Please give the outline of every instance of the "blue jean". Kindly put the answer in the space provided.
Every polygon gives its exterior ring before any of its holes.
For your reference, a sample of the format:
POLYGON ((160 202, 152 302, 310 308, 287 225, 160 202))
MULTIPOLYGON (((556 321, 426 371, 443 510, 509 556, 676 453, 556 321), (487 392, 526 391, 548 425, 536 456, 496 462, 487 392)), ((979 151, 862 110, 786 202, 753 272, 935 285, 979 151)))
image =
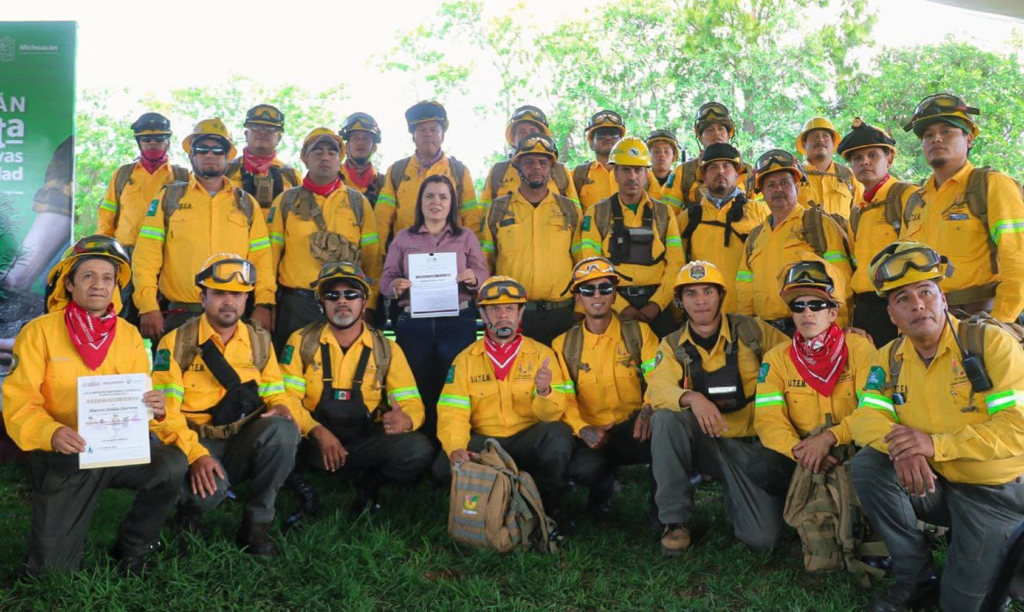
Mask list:
POLYGON ((396 341, 404 352, 414 376, 426 410, 426 418, 421 431, 433 440, 436 436, 436 404, 445 382, 448 371, 456 356, 476 340, 476 308, 463 309, 458 317, 444 317, 413 319, 408 313, 402 313, 397 320, 396 341))

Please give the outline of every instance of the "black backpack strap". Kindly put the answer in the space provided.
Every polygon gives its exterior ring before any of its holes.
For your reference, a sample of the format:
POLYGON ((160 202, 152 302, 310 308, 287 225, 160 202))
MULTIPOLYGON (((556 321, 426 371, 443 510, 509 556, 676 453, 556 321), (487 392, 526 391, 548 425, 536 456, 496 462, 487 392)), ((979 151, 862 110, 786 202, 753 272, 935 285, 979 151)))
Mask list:
POLYGON ((210 372, 218 382, 223 387, 228 391, 231 391, 242 384, 239 376, 235 370, 230 365, 212 339, 209 339, 199 345, 199 348, 206 366, 210 372))

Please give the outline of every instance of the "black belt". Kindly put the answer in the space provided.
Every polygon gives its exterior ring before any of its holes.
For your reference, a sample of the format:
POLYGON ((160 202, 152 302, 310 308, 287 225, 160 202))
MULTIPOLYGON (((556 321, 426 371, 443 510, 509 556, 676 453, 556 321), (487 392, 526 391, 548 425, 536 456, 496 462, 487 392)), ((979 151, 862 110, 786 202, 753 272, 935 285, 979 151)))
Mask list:
POLYGON ((300 289, 283 286, 281 286, 280 289, 283 294, 287 294, 296 295, 305 298, 309 298, 316 299, 316 294, 314 290, 308 289, 300 289))
POLYGON ((649 297, 654 295, 660 287, 660 285, 648 285, 646 286, 621 286, 617 287, 618 293, 626 297, 649 297))
POLYGON ((556 301, 542 301, 544 300, 526 302, 525 310, 538 311, 545 311, 565 308, 572 306, 574 301, 571 298, 566 300, 556 301))

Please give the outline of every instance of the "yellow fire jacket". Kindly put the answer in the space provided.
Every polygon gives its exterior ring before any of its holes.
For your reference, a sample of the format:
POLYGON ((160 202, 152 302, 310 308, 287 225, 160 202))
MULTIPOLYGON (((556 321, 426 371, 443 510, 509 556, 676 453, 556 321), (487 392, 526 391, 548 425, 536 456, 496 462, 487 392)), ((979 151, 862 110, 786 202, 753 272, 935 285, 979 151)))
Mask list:
MULTIPOLYGON (((853 176, 849 169, 833 161, 826 174, 822 175, 808 172, 807 177, 807 183, 800 183, 798 191, 798 200, 801 205, 808 206, 812 203, 819 205, 827 212, 833 214, 838 214, 847 219, 850 215, 851 206, 863 200, 864 187, 853 176), (839 166, 850 173, 849 184, 839 178, 838 173, 839 166)), ((814 167, 808 161, 805 167, 813 171, 814 167)))
POLYGON ((992 316, 1003 321, 1014 321, 1024 308, 1024 202, 1018 187, 1011 178, 1001 173, 993 172, 988 176, 987 195, 988 227, 969 208, 964 193, 973 165, 968 161, 963 168, 937 189, 933 177, 928 180, 921 193, 925 205, 913 211, 905 226, 903 237, 925 243, 949 258, 955 269, 952 277, 943 282, 942 288, 952 303, 958 303, 951 294, 961 290, 997 283, 992 316), (994 244, 998 272, 994 270, 991 258, 994 244))
MULTIPOLYGON (((418 429, 424 421, 425 409, 414 378, 403 351, 395 342, 388 340, 391 356, 383 389, 376 385, 377 364, 373 354, 369 359, 360 389, 367 409, 371 414, 379 405, 385 410, 395 403, 412 419, 412 430, 418 429)), ((322 359, 319 349, 308 365, 304 366, 300 353, 302 329, 292 334, 282 352, 280 361, 286 392, 300 403, 302 407, 296 420, 304 436, 319 424, 315 420, 317 407, 324 391, 322 359)), ((347 389, 351 388, 363 347, 373 349, 372 335, 364 325, 362 334, 347 351, 343 351, 328 326, 324 326, 320 335, 320 343, 328 345, 332 369, 332 386, 336 389, 347 389)))
MULTIPOLYGON (((53 435, 63 425, 77 431, 78 382, 80 377, 123 374, 150 373, 149 356, 137 328, 119 318, 112 342, 104 362, 94 371, 85 365, 71 341, 64 319, 64 310, 58 310, 34 319, 26 324, 16 338, 14 347, 15 365, 2 386, 3 416, 7 432, 22 451, 54 451, 51 442, 53 435)), ((182 440, 195 435, 189 431, 176 405, 168 402, 163 422, 150 421, 149 426, 165 444, 173 444, 187 454, 190 446, 182 440)))
POLYGON ((535 207, 516 190, 511 197, 508 214, 498 227, 497 236, 493 236, 485 218, 480 233, 480 243, 490 268, 498 275, 510 276, 524 285, 529 299, 557 301, 567 299, 564 292, 570 281, 574 264, 579 260, 582 247, 582 215, 578 215, 575 229, 571 226, 557 203, 555 193, 551 192, 535 207))
POLYGON ((256 214, 260 207, 249 195, 253 212, 251 225, 243 211, 237 207, 232 184, 225 178, 223 188, 213 196, 190 174, 189 185, 166 226, 163 205, 164 192, 151 204, 140 232, 132 263, 135 287, 134 300, 141 314, 158 310, 157 289, 170 301, 200 303, 200 295, 194 278, 211 254, 223 252, 235 253, 248 259, 257 269, 255 300, 257 304, 275 304, 276 284, 270 242, 263 214, 256 214))
POLYGON ((646 377, 655 364, 658 341, 650 327, 644 323, 639 323, 642 340, 639 364, 634 363, 621 335, 621 325, 617 317, 613 316, 609 327, 601 334, 593 334, 583 326, 583 345, 581 353, 578 380, 573 382, 563 354, 566 333, 560 335, 552 342, 552 348, 558 359, 565 385, 569 388, 564 419, 577 435, 584 426, 591 425, 602 426, 624 422, 642 407, 641 376, 646 377))
MULTIPOLYGON (((739 270, 736 276, 738 299, 738 311, 743 314, 752 314, 769 321, 791 317, 787 304, 780 297, 781 286, 778 275, 780 271, 792 264, 814 255, 812 246, 806 241, 803 220, 804 206, 797 205, 784 220, 773 229, 771 225, 771 216, 764 222, 756 237, 751 237, 741 257, 739 270)), ((831 217, 823 216, 822 221, 825 238, 826 251, 821 256, 835 284, 834 294, 840 303, 839 324, 844 327, 850 316, 850 302, 852 295, 850 284, 852 269, 844 231, 831 217)))
MULTIPOLYGON (((644 266, 624 263, 616 266, 617 270, 632 278, 632 281, 623 280, 619 286, 639 286, 662 285, 650 300, 659 305, 662 310, 666 309, 673 299, 672 285, 676 273, 685 264, 676 216, 669 210, 666 236, 661 236, 656 223, 653 223, 654 239, 652 246, 652 257, 656 260, 663 256, 662 260, 650 266, 644 266)), ((609 244, 612 234, 610 227, 607 234, 602 237, 599 225, 596 220, 600 208, 611 205, 605 200, 586 211, 582 227, 582 258, 601 256, 608 257, 610 253, 609 244)), ((635 213, 623 204, 622 208, 624 225, 628 228, 638 228, 642 226, 644 207, 668 206, 656 201, 644 194, 635 213)), ((614 309, 617 313, 630 304, 620 295, 616 300, 614 309)))
MULTIPOLYGON (((736 289, 736 276, 745 252, 745 238, 753 228, 764 223, 770 214, 770 210, 762 200, 750 200, 745 204, 743 217, 731 226, 733 230, 730 234, 729 245, 725 247, 725 236, 727 232, 724 226, 729 213, 734 205, 735 199, 731 200, 719 209, 705 196, 701 201, 701 222, 692 233, 690 240, 682 239, 683 251, 687 261, 700 260, 709 261, 719 268, 726 282, 726 292, 722 308, 723 313, 736 313, 738 306, 738 293, 736 289)), ((690 220, 690 212, 684 209, 680 213, 678 219, 680 233, 684 234, 690 220)))
MULTIPOLYGON (((614 174, 614 170, 610 167, 606 168, 596 160, 590 163, 586 178, 578 193, 582 209, 585 213, 591 206, 609 197, 619 190, 614 174)), ((662 193, 662 187, 652 170, 648 169, 648 185, 647 192, 649 197, 656 200, 660 198, 662 193)))
MULTIPOLYGON (((389 239, 403 229, 410 227, 414 223, 418 193, 423 180, 429 176, 442 174, 448 176, 457 187, 457 178, 451 168, 450 159, 447 154, 442 154, 441 159, 425 170, 421 168, 418 158, 414 155, 409 158, 403 177, 399 177, 397 193, 393 186, 393 178, 394 166, 389 167, 380 193, 375 206, 378 230, 382 244, 387 244, 389 239)), ((483 209, 477 201, 473 182, 467 167, 462 176, 460 211, 460 222, 463 227, 478 231, 483 213, 483 209)))
POLYGON ((125 185, 119 200, 116 193, 117 171, 111 178, 108 189, 99 206, 97 217, 98 222, 97 233, 114 238, 127 248, 134 246, 151 202, 162 188, 175 180, 172 165, 168 162, 151 175, 137 161, 128 181, 125 185))
POLYGON ((488 436, 505 437, 513 435, 539 422, 553 422, 562 418, 566 405, 567 389, 555 355, 549 347, 524 336, 522 345, 509 373, 504 380, 498 381, 482 338, 469 346, 457 356, 449 372, 437 406, 438 415, 437 436, 446 454, 467 446, 471 432, 488 436), (533 378, 545 359, 549 360, 548 366, 552 373, 552 388, 547 396, 537 396, 533 378))
MULTIPOLYGON (((486 217, 486 211, 495 198, 510 193, 517 192, 521 183, 519 173, 510 163, 500 182, 497 194, 491 189, 494 172, 499 169, 498 165, 494 166, 489 170, 480 199, 480 205, 484 209, 483 216, 486 217)), ((567 186, 565 196, 579 205, 579 197, 572 179, 571 171, 563 164, 556 162, 551 173, 558 172, 564 173, 567 186)), ((561 194, 554 179, 550 179, 547 186, 551 192, 561 194)))
POLYGON ((792 448, 816 428, 826 423, 826 415, 831 415, 834 425, 829 429, 836 437, 838 446, 854 442, 850 429, 851 418, 857 406, 857 391, 863 387, 874 360, 875 348, 865 337, 849 332, 844 335, 850 354, 830 397, 823 396, 805 382, 795 367, 791 354, 792 343, 777 346, 766 354, 758 379, 754 425, 763 445, 793 459, 792 448))
MULTIPOLYGON (((305 220, 293 209, 289 211, 286 222, 280 205, 288 192, 284 192, 276 198, 268 213, 267 219, 275 269, 278 283, 283 287, 308 290, 316 280, 322 266, 311 254, 309 241, 312 234, 319 230, 313 218, 305 220)), ((354 205, 362 207, 362 224, 359 223, 346 189, 342 186, 325 197, 310 192, 322 212, 328 231, 338 234, 361 251, 360 264, 364 274, 368 276, 372 292, 367 306, 373 308, 377 301, 378 284, 383 264, 383 255, 372 207, 364 196, 354 205)), ((294 189, 306 190, 303 186, 294 189)))
MULTIPOLYGON (((173 356, 175 343, 179 329, 174 329, 161 339, 154 362, 153 380, 155 389, 163 390, 167 400, 168 412, 173 408, 180 411, 184 418, 196 425, 211 424, 212 416, 204 412, 217 404, 228 393, 206 366, 201 353, 197 354, 188 369, 184 373, 173 356)), ((226 346, 220 336, 209 324, 205 314, 200 319, 198 338, 199 345, 211 338, 242 382, 257 381, 260 396, 268 406, 281 404, 287 407, 296 421, 303 416, 304 411, 297 399, 286 394, 282 375, 275 354, 271 351, 267 362, 261 372, 253 363, 253 353, 249 335, 241 322, 226 346)), ((190 436, 180 435, 176 442, 181 444, 190 462, 208 453, 199 442, 196 434, 189 429, 190 436)))
MULTIPOLYGON (((726 348, 733 342, 739 342, 737 364, 745 395, 749 400, 745 407, 733 412, 722 413, 728 427, 723 435, 732 438, 756 436, 754 425, 754 400, 761 363, 754 352, 738 338, 734 338, 728 324, 723 319, 718 341, 710 352, 693 343, 701 357, 704 371, 715 371, 726 366, 726 348)), ((662 339, 656 355, 655 366, 647 378, 648 386, 646 398, 655 410, 664 409, 673 411, 690 410, 679 405, 680 398, 692 388, 690 379, 683 380, 683 368, 675 356, 676 347, 692 339, 690 327, 686 324, 677 344, 672 344, 669 338, 662 339)), ((755 319, 762 336, 761 348, 765 351, 791 341, 786 336, 760 319, 755 319)))
MULTIPOLYGON (((989 391, 975 394, 962 365, 962 357, 949 326, 943 332, 936 355, 930 365, 926 366, 909 340, 904 340, 893 357, 902 363, 899 380, 893 381, 889 369, 890 344, 879 349, 851 424, 851 431, 858 445, 869 446, 887 453, 887 445, 882 441, 895 423, 919 430, 931 436, 936 455, 928 461, 935 471, 950 481, 984 485, 1004 484, 1024 474, 1024 351, 1010 335, 994 327, 986 327, 984 337, 984 364, 993 386, 989 391)), ((951 327, 957 328, 958 320, 951 317, 951 327)))
MULTIPOLYGON (((874 287, 868 273, 869 265, 874 256, 891 243, 899 238, 896 229, 886 219, 886 210, 885 203, 892 189, 899 181, 891 177, 879 189, 874 196, 871 203, 865 201, 861 189, 861 198, 853 210, 861 212, 856 229, 853 225, 852 216, 848 224, 847 233, 856 266, 853 273, 852 286, 854 293, 874 293, 874 287)), ((899 201, 900 219, 909 198, 919 189, 915 186, 907 189, 900 196, 899 201)))

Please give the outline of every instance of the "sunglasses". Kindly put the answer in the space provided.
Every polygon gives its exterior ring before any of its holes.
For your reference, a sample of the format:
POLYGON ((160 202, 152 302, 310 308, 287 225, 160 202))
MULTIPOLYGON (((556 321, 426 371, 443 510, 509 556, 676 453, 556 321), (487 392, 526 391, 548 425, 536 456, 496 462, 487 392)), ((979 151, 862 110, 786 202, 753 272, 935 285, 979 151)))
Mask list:
POLYGON ((277 132, 282 131, 280 127, 264 124, 254 123, 247 126, 249 130, 256 132, 261 132, 265 133, 272 132, 277 132))
POLYGON ((621 137, 621 130, 616 128, 605 127, 597 129, 594 133, 597 138, 621 137))
POLYGON ((808 308, 813 312, 818 312, 835 307, 835 303, 822 300, 812 300, 808 301, 795 301, 789 304, 789 309, 794 313, 802 313, 808 308))
POLYGON ((577 289, 581 296, 592 297, 599 293, 600 295, 605 296, 613 294, 615 290, 615 286, 611 283, 606 282, 598 285, 580 285, 577 289))
POLYGON ((227 149, 220 146, 196 145, 192 147, 193 154, 198 155, 212 154, 216 156, 222 156, 227 154, 227 149))
POLYGON ((347 301, 351 301, 363 298, 363 294, 361 291, 354 289, 347 289, 343 290, 333 290, 325 292, 323 296, 324 301, 335 302, 342 298, 343 298, 347 301))
POLYGON ((144 143, 153 143, 151 142, 162 143, 166 142, 170 139, 168 135, 148 135, 146 136, 141 136, 137 137, 137 141, 144 143))

